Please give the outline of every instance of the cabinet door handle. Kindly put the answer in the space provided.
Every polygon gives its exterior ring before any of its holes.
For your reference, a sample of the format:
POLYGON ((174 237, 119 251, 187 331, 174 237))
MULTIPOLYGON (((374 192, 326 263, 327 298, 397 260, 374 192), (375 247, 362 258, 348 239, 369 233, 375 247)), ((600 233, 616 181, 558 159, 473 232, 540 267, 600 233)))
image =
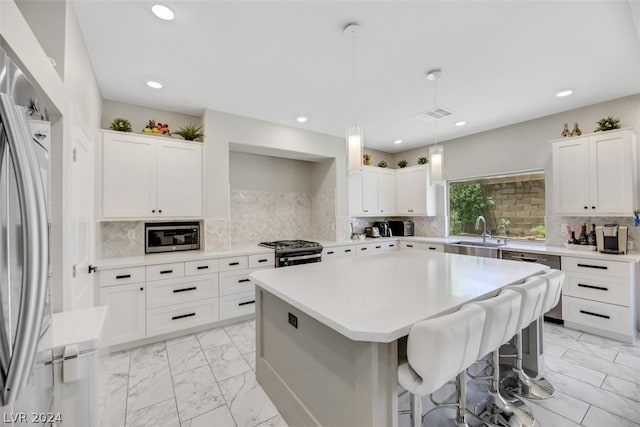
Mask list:
POLYGON ((154 210, 156 209, 152 210, 152 214, 153 213, 157 212, 154 210))
POLYGON ((189 317, 193 317, 197 315, 196 314, 195 312, 186 314, 182 315, 174 316, 170 319, 172 320, 176 320, 189 317))
POLYGON ((577 265, 578 267, 591 268, 596 269, 607 270, 608 268, 607 266, 603 266, 584 264, 578 263, 577 265))
POLYGON ((584 206, 585 211, 587 208, 588 210, 588 206, 584 206))
POLYGON ((139 287, 140 291, 144 291, 144 287, 140 287, 140 289, 139 287))
POLYGON ((171 270, 164 270, 160 271, 160 274, 168 274, 173 273, 173 272, 172 268, 171 270))
POLYGON ((131 274, 126 274, 124 275, 118 275, 117 274, 116 279, 124 279, 131 278, 131 274))
POLYGON ((580 310, 580 313, 593 316, 602 318, 606 319, 610 319, 610 316, 606 315, 599 314, 583 310, 580 310))
POLYGON ((198 265, 197 270, 202 270, 207 269, 210 267, 207 265, 203 265, 205 266, 199 266, 198 265))
POLYGON ((604 287, 596 286, 593 285, 581 284, 579 282, 578 286, 581 287, 598 290, 604 291, 608 291, 608 288, 604 287))
POLYGON ((379 245, 378 245, 374 247, 377 249, 379 249, 383 247, 379 245))
POLYGON ((238 283, 241 283, 250 282, 250 279, 246 278, 248 279, 242 279, 238 280, 238 283))
POLYGON ((389 247, 394 247, 395 245, 394 244, 390 244, 390 245, 387 246, 389 247))
POLYGON ((594 206, 592 206, 591 209, 596 209, 596 207, 594 206))
POLYGON ((347 249, 343 251, 346 253, 351 252, 351 249, 347 249))
POLYGON ((333 251, 328 251, 327 254, 330 255, 336 253, 333 251))
POLYGON ((364 247, 359 249, 362 251, 364 251, 368 249, 369 248, 364 247))
POLYGON ((190 291, 193 291, 197 289, 197 287, 193 286, 195 287, 191 287, 178 289, 173 290, 173 293, 178 293, 190 291))
POLYGON ((231 266, 236 266, 240 264, 239 262, 232 262, 227 265, 231 266))
POLYGON ((407 244, 406 247, 411 248, 415 247, 411 244, 407 244))
POLYGON ((255 303, 255 300, 251 300, 253 301, 241 302, 243 303, 238 303, 238 306, 241 306, 253 304, 255 303))
POLYGON ((162 213, 162 210, 157 211, 160 213, 162 213))
POLYGON ((258 261, 259 263, 263 263, 268 261, 268 259, 259 259, 258 261))
POLYGON ((428 247, 429 250, 434 250, 435 252, 436 248, 437 247, 428 247))

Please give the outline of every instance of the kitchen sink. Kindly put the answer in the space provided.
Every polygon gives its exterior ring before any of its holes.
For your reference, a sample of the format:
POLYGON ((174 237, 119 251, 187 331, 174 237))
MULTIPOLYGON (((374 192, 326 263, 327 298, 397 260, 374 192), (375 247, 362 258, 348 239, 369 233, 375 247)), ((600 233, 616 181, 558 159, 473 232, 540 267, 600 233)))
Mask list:
POLYGON ((501 243, 474 241, 459 241, 445 244, 445 253, 451 253, 490 258, 498 258, 498 248, 505 245, 501 243))

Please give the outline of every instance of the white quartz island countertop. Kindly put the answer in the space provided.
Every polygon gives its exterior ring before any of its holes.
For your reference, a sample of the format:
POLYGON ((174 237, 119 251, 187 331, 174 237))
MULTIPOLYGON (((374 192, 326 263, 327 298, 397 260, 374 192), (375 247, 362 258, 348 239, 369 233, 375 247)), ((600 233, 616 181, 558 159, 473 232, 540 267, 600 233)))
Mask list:
POLYGON ((523 281, 528 277, 542 272, 548 267, 544 265, 460 255, 415 251, 404 251, 379 254, 363 257, 347 257, 327 260, 322 262, 254 272, 251 276, 259 287, 270 293, 348 338, 355 341, 383 342, 388 343, 408 334, 411 327, 416 322, 454 310, 464 303, 497 294, 500 288, 523 281))

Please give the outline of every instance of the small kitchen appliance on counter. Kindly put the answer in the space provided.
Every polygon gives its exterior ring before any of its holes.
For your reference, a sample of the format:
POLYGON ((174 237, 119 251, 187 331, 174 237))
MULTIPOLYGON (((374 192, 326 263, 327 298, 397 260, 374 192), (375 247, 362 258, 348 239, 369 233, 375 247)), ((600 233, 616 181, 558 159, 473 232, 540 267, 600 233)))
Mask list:
POLYGON ((381 221, 379 222, 374 222, 373 226, 378 228, 381 237, 392 237, 393 235, 389 223, 385 221, 381 221))
POLYGON ((391 230, 393 236, 414 236, 414 223, 411 221, 389 221, 388 223, 391 230))
POLYGON ((366 237, 376 238, 380 238, 381 237, 379 228, 374 226, 375 227, 365 227, 365 233, 366 237))
POLYGON ((620 226, 617 224, 606 224, 603 226, 596 226, 596 238, 598 251, 602 253, 613 254, 627 254, 628 227, 624 226, 620 226))
POLYGON ((321 261, 323 246, 316 242, 301 240, 282 240, 284 241, 262 242, 258 245, 265 247, 275 249, 275 266, 276 268, 308 263, 319 262, 321 261))

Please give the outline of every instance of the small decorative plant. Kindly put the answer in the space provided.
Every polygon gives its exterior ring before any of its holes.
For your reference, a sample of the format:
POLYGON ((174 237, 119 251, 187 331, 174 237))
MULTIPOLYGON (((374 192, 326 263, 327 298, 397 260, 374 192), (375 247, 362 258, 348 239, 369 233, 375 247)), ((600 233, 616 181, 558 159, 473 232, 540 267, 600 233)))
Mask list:
POLYGON ((419 165, 423 165, 428 163, 428 161, 427 157, 422 156, 418 158, 418 163, 419 165))
POLYGON ((621 128, 620 123, 620 119, 618 118, 614 118, 613 116, 609 116, 607 117, 602 119, 597 122, 598 126, 599 127, 595 130, 596 132, 601 131, 605 131, 617 129, 621 128))
POLYGON ((147 124, 143 130, 143 132, 148 133, 161 134, 165 135, 169 135, 171 132, 168 124, 163 124, 154 120, 149 120, 148 124, 147 124))
POLYGON ((124 118, 123 118, 118 117, 113 119, 110 125, 110 129, 116 131, 126 132, 130 132, 132 131, 132 127, 130 121, 124 118))
POLYGON ((363 155, 363 165, 370 165, 372 156, 368 153, 365 152, 363 155))
POLYGON ((377 166, 381 168, 386 168, 388 165, 386 161, 385 160, 381 160, 378 164, 377 166))
POLYGON ((172 135, 177 135, 182 136, 185 140, 189 141, 193 141, 200 138, 205 136, 200 132, 202 127, 196 127, 196 125, 190 123, 185 126, 179 128, 177 132, 172 132, 172 135))
POLYGON ((400 167, 398 168, 403 168, 407 166, 408 162, 405 160, 403 159, 401 160, 396 164, 400 167))

